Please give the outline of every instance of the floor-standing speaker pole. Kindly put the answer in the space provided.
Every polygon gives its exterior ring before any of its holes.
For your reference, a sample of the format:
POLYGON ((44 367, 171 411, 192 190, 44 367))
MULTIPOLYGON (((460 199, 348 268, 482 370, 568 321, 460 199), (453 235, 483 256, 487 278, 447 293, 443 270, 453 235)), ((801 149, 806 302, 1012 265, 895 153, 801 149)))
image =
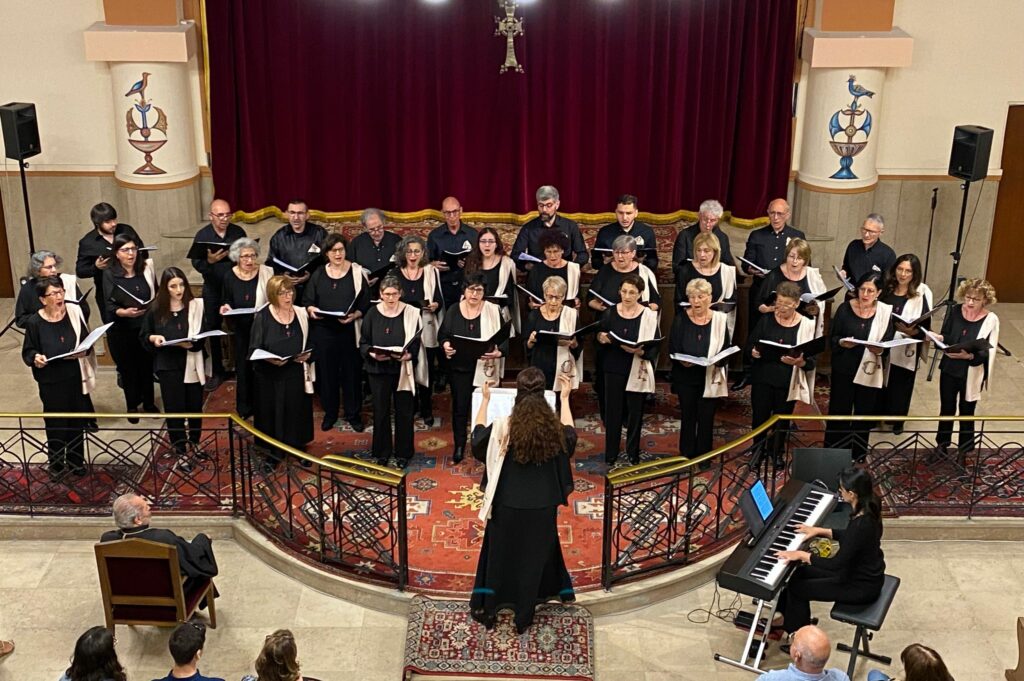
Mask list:
POLYGON ((34 237, 33 233, 26 175, 25 169, 28 165, 23 159, 19 159, 19 167, 26 221, 29 244, 29 254, 35 253, 34 237))

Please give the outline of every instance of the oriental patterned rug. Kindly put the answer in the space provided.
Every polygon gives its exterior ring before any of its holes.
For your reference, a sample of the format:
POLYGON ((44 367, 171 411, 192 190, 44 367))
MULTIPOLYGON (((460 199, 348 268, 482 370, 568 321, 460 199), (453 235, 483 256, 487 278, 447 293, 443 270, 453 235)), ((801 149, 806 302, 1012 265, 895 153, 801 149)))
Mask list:
POLYGON ((464 601, 438 600, 417 596, 411 602, 403 672, 404 679, 420 677, 471 679, 480 678, 529 679, 560 679, 590 681, 594 679, 594 630, 592 617, 585 608, 573 605, 547 604, 538 607, 533 625, 522 635, 517 635, 510 611, 500 611, 496 626, 490 632, 470 617, 468 604, 464 601))

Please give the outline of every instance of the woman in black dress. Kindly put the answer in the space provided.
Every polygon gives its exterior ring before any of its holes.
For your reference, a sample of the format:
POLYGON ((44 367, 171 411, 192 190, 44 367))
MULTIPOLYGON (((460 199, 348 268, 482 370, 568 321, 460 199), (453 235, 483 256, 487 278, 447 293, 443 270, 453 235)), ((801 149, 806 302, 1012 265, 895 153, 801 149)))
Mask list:
POLYGON ((86 321, 89 321, 90 309, 78 285, 77 277, 71 273, 61 273, 62 258, 54 252, 46 250, 40 250, 30 256, 28 276, 23 282, 18 294, 15 309, 15 317, 17 326, 23 329, 28 318, 43 307, 36 293, 34 284, 38 279, 47 277, 56 276, 62 280, 64 288, 69 298, 64 304, 78 304, 86 321), (71 297, 79 303, 73 303, 71 297))
MULTIPOLYGON (((93 409, 89 394, 95 386, 96 360, 92 351, 50 361, 46 359, 74 350, 89 333, 89 329, 79 307, 65 305, 63 282, 58 276, 38 278, 33 285, 42 308, 25 320, 25 334, 22 351, 23 360, 32 370, 33 377, 37 383, 44 413, 76 413, 91 414, 93 409)), ((51 476, 62 476, 69 467, 74 475, 85 475, 84 440, 88 419, 46 417, 44 421, 47 438, 48 470, 51 476)))
MULTIPOLYGON (((878 300, 882 286, 882 275, 872 270, 858 282, 857 296, 841 304, 831 322, 830 337, 832 370, 830 381, 829 415, 873 415, 879 412, 884 384, 883 356, 888 351, 877 346, 856 344, 853 339, 875 342, 892 340, 895 331, 891 306, 878 300)), ((865 421, 830 421, 826 424, 824 447, 847 447, 852 450, 855 460, 862 461, 866 456, 872 423, 865 421)))
POLYGON ((643 415, 644 395, 655 392, 654 364, 659 349, 656 344, 646 348, 625 346, 621 341, 638 342, 652 341, 659 337, 657 313, 639 303, 645 282, 634 272, 623 277, 619 292, 621 302, 607 309, 602 316, 600 330, 597 335, 598 343, 605 346, 604 358, 601 366, 604 376, 605 463, 613 466, 617 461, 620 450, 623 420, 626 427, 626 451, 631 465, 640 462, 640 439, 643 415))
MULTIPOLYGON (((763 314, 768 314, 774 310, 774 294, 779 284, 786 281, 797 284, 802 294, 812 293, 819 294, 826 292, 827 288, 818 269, 810 266, 812 253, 809 245, 804 239, 796 238, 790 240, 785 249, 785 260, 766 275, 760 289, 762 294, 758 309, 763 314)), ((804 314, 815 318, 817 322, 817 333, 821 334, 823 327, 823 317, 820 304, 814 303, 800 304, 799 311, 804 314)))
POLYGON ((476 274, 482 275, 485 289, 484 295, 487 300, 500 306, 504 320, 512 320, 514 331, 520 331, 520 323, 516 282, 516 268, 512 259, 508 257, 503 243, 497 231, 489 226, 480 230, 477 243, 468 257, 466 262, 465 275, 476 274))
MULTIPOLYGON (((971 352, 944 352, 940 365, 940 416, 973 416, 982 393, 988 388, 994 373, 994 363, 999 340, 1000 325, 998 317, 987 308, 997 301, 995 288, 986 280, 973 278, 964 280, 956 291, 955 300, 962 303, 951 308, 939 337, 947 346, 978 339, 988 339, 989 348, 971 352)), ((977 445, 973 421, 960 421, 957 459, 962 465, 968 452, 973 451, 977 445)), ((951 444, 953 422, 939 422, 936 438, 936 455, 945 455, 951 444)))
MULTIPOLYGON (((159 291, 152 306, 143 318, 140 341, 154 355, 154 369, 160 385, 164 413, 201 413, 203 408, 203 387, 206 381, 203 343, 184 342, 167 345, 167 342, 192 337, 204 331, 204 301, 200 298, 194 298, 184 273, 176 267, 169 267, 161 274, 159 291)), ((168 434, 172 447, 179 456, 187 454, 190 447, 198 453, 202 426, 201 419, 167 418, 168 434)), ((186 461, 182 465, 192 465, 186 461)))
POLYGON ((577 330, 578 312, 573 308, 564 305, 566 286, 564 279, 552 275, 543 282, 542 290, 545 303, 539 308, 531 310, 523 327, 523 334, 526 339, 526 354, 529 365, 542 369, 550 389, 555 390, 557 383, 557 374, 567 374, 570 378, 574 389, 580 385, 582 344, 576 337, 570 340, 545 338, 544 331, 571 334, 577 330))
POLYGON ((236 411, 244 419, 253 415, 255 401, 254 392, 255 380, 253 363, 248 361, 251 332, 255 311, 267 305, 266 286, 273 274, 272 267, 259 264, 260 248, 258 241, 245 237, 236 240, 229 248, 229 258, 235 265, 225 273, 222 283, 222 302, 220 313, 227 321, 227 325, 232 334, 232 343, 236 375, 236 411))
MULTIPOLYGON (((126 233, 116 236, 112 245, 115 259, 103 273, 103 289, 106 294, 106 318, 115 323, 106 334, 110 351, 121 377, 127 413, 138 412, 140 406, 148 413, 159 413, 155 403, 153 377, 153 357, 143 346, 139 336, 144 315, 157 290, 154 271, 150 260, 141 259, 138 247, 131 235, 126 233)), ((130 418, 129 423, 138 423, 138 418, 130 418)))
MULTIPOLYGON (((293 305, 295 287, 285 275, 276 275, 268 282, 266 295, 270 304, 256 313, 251 332, 249 358, 254 363, 256 404, 254 424, 257 429, 300 451, 313 439, 312 408, 311 394, 314 371, 310 359, 308 316, 305 310, 293 305), (253 359, 252 354, 258 350, 274 354, 277 358, 253 359)), ((265 472, 273 471, 285 454, 277 448, 271 448, 269 458, 264 467, 265 472)), ((304 458, 301 463, 308 466, 304 458)))
POLYGON ((479 517, 486 527, 470 604, 472 617, 489 629, 493 628, 498 610, 505 607, 513 609, 517 631, 521 634, 532 624, 536 605, 556 598, 564 603, 576 601, 570 576, 565 566, 557 531, 557 508, 566 504, 573 487, 570 457, 574 454, 577 438, 569 405, 571 382, 565 374, 559 377, 560 415, 556 416, 543 396, 547 382, 539 368, 530 367, 521 371, 517 379, 516 403, 510 416, 497 418, 488 426, 486 422, 492 382, 487 381, 482 388, 483 399, 477 415, 472 436, 473 456, 486 464, 483 502, 479 517))
MULTIPOLYGON (((899 257, 887 274, 881 301, 892 306, 894 315, 899 315, 905 319, 914 320, 929 312, 933 306, 933 293, 923 281, 921 262, 914 254, 904 254, 899 257)), ((895 348, 889 353, 888 379, 881 414, 894 416, 906 416, 909 412, 922 343, 895 348)), ((899 319, 894 319, 895 338, 925 338, 924 330, 931 328, 930 318, 918 325, 912 328, 899 319)), ((895 434, 903 433, 903 422, 893 421, 890 426, 895 434)))
POLYGON ((670 334, 669 348, 674 360, 672 364, 672 386, 679 399, 680 415, 679 450, 682 457, 689 459, 698 457, 712 450, 714 419, 720 398, 728 395, 726 367, 718 365, 706 367, 676 359, 674 355, 711 358, 729 346, 730 338, 727 327, 727 314, 710 309, 712 291, 710 283, 703 279, 695 279, 688 282, 686 293, 690 306, 676 314, 670 334))
POLYGON ((365 281, 366 271, 358 264, 347 260, 347 243, 341 233, 334 232, 326 237, 321 248, 326 255, 326 263, 314 271, 303 290, 303 304, 311 320, 310 328, 313 357, 317 368, 316 387, 324 413, 320 430, 327 431, 334 427, 340 412, 339 390, 343 399, 345 419, 356 432, 363 432, 364 426, 361 415, 362 399, 362 357, 359 351, 359 322, 369 305, 369 287, 365 281))
MULTIPOLYGON (((581 304, 579 296, 580 276, 580 265, 566 260, 564 256, 570 249, 568 237, 558 229, 545 230, 538 239, 538 244, 545 256, 542 263, 534 263, 527 276, 525 288, 532 294, 542 300, 544 299, 543 288, 544 282, 550 277, 557 277, 566 282, 565 304, 578 310, 581 304)), ((544 304, 528 296, 529 309, 537 309, 544 304)))
MULTIPOLYGON (((802 353, 794 357, 766 349, 763 354, 759 348, 759 341, 767 341, 793 346, 813 340, 817 335, 815 320, 796 313, 800 302, 801 289, 795 282, 787 281, 777 284, 776 297, 771 312, 763 315, 749 335, 745 352, 751 369, 751 386, 752 428, 756 428, 775 414, 793 414, 797 400, 812 403, 814 389, 816 358, 802 353)), ((785 440, 785 428, 778 427, 769 452, 778 467, 784 465, 783 456, 785 440)), ((756 437, 756 444, 764 441, 763 434, 756 437)))
POLYGON ((371 387, 373 415, 373 432, 372 455, 381 466, 386 465, 391 457, 395 457, 401 468, 407 467, 414 453, 413 410, 416 390, 430 391, 427 385, 416 385, 416 367, 420 346, 418 335, 422 332, 421 312, 419 308, 401 302, 402 290, 398 277, 391 273, 382 278, 380 285, 381 302, 369 309, 361 329, 360 345, 371 387), (392 406, 394 410, 394 437, 392 438, 391 422, 392 406), (381 353, 373 348, 389 349, 381 353))
MULTIPOLYGON (((707 280, 712 285, 712 303, 736 303, 738 286, 736 266, 721 263, 721 246, 717 236, 710 232, 702 232, 693 239, 693 250, 694 256, 692 261, 684 261, 677 267, 675 272, 677 305, 681 305, 687 301, 682 300, 687 285, 692 279, 699 278, 707 280)), ((734 332, 736 312, 735 307, 728 311, 730 334, 734 332)))
POLYGON ((421 309, 422 332, 420 342, 424 357, 417 362, 417 380, 422 381, 425 389, 416 391, 417 409, 426 426, 431 428, 434 424, 432 405, 431 376, 432 366, 441 364, 437 336, 440 325, 443 321, 447 301, 443 299, 440 273, 428 259, 426 242, 419 235, 406 235, 396 247, 395 259, 399 266, 395 272, 401 288, 402 302, 421 309))
MULTIPOLYGON (((466 272, 463 283, 463 298, 460 303, 448 309, 437 338, 448 360, 452 398, 452 428, 454 444, 453 461, 458 464, 463 460, 469 422, 469 415, 474 387, 480 387, 487 379, 500 382, 504 371, 504 359, 508 351, 508 341, 501 343, 498 347, 479 358, 460 355, 452 344, 453 336, 483 339, 492 337, 503 324, 501 309, 496 305, 484 300, 485 285, 483 274, 466 272)), ((482 232, 481 238, 486 238, 482 232)))
POLYGON ((850 604, 868 604, 878 599, 884 580, 885 563, 881 543, 883 532, 880 501, 874 490, 870 474, 863 469, 849 468, 840 473, 839 492, 842 500, 852 506, 852 515, 848 526, 844 530, 798 525, 795 531, 805 534, 807 540, 822 536, 837 541, 842 545, 839 551, 827 558, 802 550, 776 552, 778 558, 801 563, 780 596, 779 609, 783 616, 781 626, 790 635, 811 622, 810 601, 840 601, 850 604))

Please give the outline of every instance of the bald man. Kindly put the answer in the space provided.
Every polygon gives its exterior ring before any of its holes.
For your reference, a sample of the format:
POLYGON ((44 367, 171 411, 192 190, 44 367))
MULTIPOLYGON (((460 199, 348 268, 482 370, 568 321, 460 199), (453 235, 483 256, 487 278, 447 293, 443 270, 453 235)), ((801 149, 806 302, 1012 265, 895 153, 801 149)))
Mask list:
POLYGON ((796 631, 789 647, 789 654, 792 661, 787 669, 770 671, 762 674, 757 681, 851 681, 846 673, 835 668, 825 669, 831 650, 831 644, 825 632, 817 626, 809 625, 796 631))
POLYGON ((460 301, 462 277, 465 264, 465 257, 459 258, 450 264, 445 260, 445 253, 456 254, 471 250, 477 243, 478 231, 462 222, 462 206, 457 198, 450 196, 443 200, 441 210, 444 222, 428 234, 428 252, 431 263, 440 271, 444 303, 447 308, 460 301))
MULTIPOLYGON (((208 215, 210 223, 200 229, 195 235, 190 255, 194 256, 205 250, 205 257, 194 257, 190 260, 193 266, 203 277, 203 295, 205 323, 207 330, 221 329, 222 320, 219 310, 223 302, 221 283, 226 272, 232 268, 233 264, 227 257, 229 245, 239 238, 246 237, 246 232, 239 226, 230 222, 233 214, 227 200, 216 199, 211 202, 208 215)), ((213 374, 204 386, 206 390, 211 391, 215 389, 224 381, 225 373, 221 339, 213 338, 209 344, 213 374)))

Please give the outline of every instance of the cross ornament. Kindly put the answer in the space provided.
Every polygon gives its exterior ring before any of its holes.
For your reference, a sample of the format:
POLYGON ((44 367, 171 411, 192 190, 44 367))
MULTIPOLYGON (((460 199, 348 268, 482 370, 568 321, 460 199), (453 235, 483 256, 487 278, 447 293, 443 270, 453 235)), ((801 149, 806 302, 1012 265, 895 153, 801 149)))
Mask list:
POLYGON ((506 54, 505 61, 498 71, 502 74, 511 69, 523 74, 524 69, 516 60, 514 38, 524 34, 523 18, 514 16, 517 6, 516 0, 499 0, 499 6, 505 10, 505 17, 494 17, 497 27, 494 36, 504 36, 506 40, 506 54))

